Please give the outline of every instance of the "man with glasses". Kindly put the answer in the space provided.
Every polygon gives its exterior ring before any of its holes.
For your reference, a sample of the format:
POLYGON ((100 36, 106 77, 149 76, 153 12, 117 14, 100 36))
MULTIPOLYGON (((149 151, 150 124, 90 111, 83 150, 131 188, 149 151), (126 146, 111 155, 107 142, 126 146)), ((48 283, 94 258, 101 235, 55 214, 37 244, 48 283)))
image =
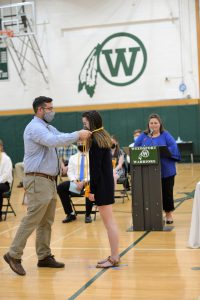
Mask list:
POLYGON ((53 223, 55 214, 57 193, 56 192, 56 183, 55 179, 59 172, 59 165, 56 147, 68 145, 77 141, 87 139, 91 133, 87 130, 82 130, 71 133, 61 133, 56 128, 49 124, 53 120, 55 113, 53 109, 53 101, 51 98, 40 96, 33 101, 33 109, 36 115, 26 127, 24 133, 24 146, 25 150, 24 159, 24 167, 25 175, 23 184, 26 192, 27 200, 27 213, 21 222, 15 237, 10 247, 9 252, 4 255, 4 258, 14 272, 20 275, 25 275, 26 273, 21 263, 21 258, 28 238, 36 228, 36 251, 38 258, 38 267, 63 268, 65 263, 57 262, 51 252, 50 246, 51 234, 51 227, 53 223))

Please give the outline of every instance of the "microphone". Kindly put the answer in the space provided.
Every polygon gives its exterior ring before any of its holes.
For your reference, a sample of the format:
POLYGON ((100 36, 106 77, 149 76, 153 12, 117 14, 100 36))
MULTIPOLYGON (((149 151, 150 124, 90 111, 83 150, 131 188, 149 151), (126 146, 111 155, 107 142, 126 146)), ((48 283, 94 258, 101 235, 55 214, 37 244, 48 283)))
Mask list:
POLYGON ((152 139, 154 130, 151 128, 149 130, 149 135, 151 139, 151 145, 152 147, 154 143, 153 142, 153 137, 152 139))
POLYGON ((148 130, 151 131, 149 133, 152 138, 153 134, 154 130, 152 129, 148 130))

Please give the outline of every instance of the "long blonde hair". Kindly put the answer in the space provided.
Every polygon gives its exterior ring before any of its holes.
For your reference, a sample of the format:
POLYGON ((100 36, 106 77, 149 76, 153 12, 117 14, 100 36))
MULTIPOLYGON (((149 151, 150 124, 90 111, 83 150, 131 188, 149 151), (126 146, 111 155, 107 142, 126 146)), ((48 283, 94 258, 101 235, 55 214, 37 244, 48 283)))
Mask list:
MULTIPOLYGON (((83 112, 82 117, 87 119, 89 121, 90 127, 90 131, 92 131, 92 139, 96 140, 97 143, 100 148, 111 148, 112 143, 110 135, 107 131, 103 128, 102 119, 100 115, 97 111, 93 110, 91 111, 83 112)), ((91 144, 91 141, 90 142, 91 144)))

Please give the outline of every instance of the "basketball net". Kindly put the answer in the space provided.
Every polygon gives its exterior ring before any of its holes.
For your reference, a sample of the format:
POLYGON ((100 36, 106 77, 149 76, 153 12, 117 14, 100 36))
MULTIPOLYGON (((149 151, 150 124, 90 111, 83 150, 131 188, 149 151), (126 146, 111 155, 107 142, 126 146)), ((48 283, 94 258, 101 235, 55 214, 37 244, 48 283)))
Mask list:
POLYGON ((11 38, 14 37, 14 32, 11 30, 0 30, 0 38, 2 36, 3 37, 7 37, 11 38))

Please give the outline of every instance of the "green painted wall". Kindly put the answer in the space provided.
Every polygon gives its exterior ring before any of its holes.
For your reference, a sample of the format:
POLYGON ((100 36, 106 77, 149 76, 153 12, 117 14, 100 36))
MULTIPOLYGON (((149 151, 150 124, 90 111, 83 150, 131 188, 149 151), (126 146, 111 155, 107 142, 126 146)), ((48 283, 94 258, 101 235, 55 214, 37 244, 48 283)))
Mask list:
MULTIPOLYGON (((141 108, 121 109, 100 111, 104 122, 104 126, 110 133, 115 135, 119 140, 121 146, 128 146, 132 141, 132 132, 137 128, 145 129, 146 127, 148 116, 154 112, 159 114, 163 121, 165 128, 173 135, 176 140, 179 135, 182 140, 188 141, 191 140, 194 144, 194 149, 195 161, 200 161, 200 122, 199 124, 200 109, 198 105, 188 105, 186 106, 154 107, 152 108, 141 108)), ((5 146, 5 150, 12 160, 15 163, 23 160, 23 132, 25 127, 32 118, 32 115, 19 115, 15 116, 0 116, 0 137, 4 142, 5 146)), ((57 113, 54 121, 52 124, 59 130, 65 132, 69 132, 81 129, 82 128, 81 117, 81 112, 71 112, 67 113, 57 113)))

